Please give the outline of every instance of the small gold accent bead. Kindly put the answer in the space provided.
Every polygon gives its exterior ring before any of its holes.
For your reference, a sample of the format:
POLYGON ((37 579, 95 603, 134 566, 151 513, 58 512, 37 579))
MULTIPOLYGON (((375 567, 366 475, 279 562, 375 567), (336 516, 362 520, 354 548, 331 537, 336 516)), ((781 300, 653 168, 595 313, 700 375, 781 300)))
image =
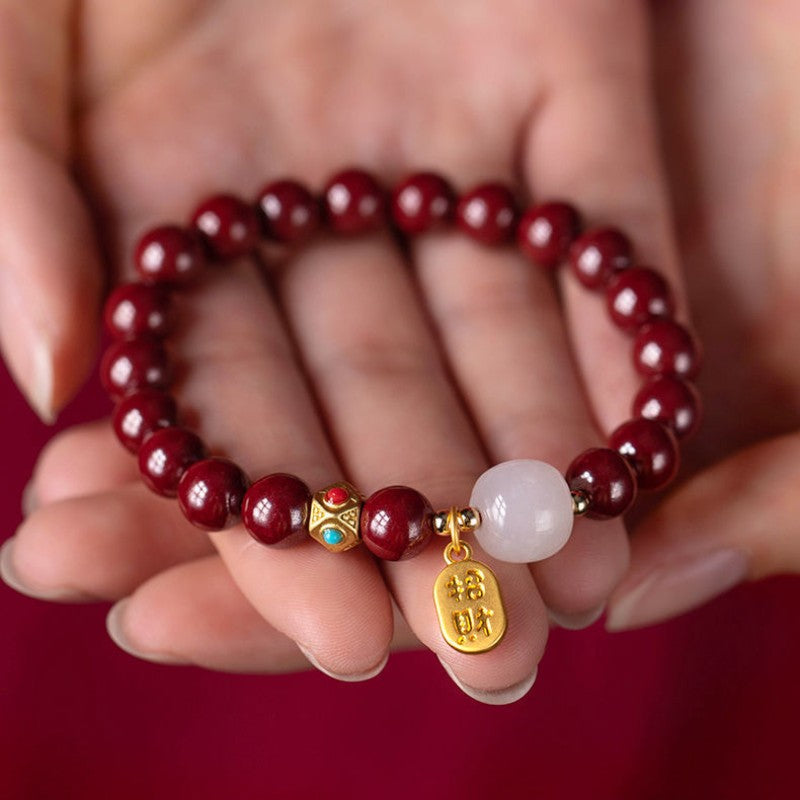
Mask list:
POLYGON ((442 536, 448 536, 450 535, 448 527, 448 519, 449 511, 440 511, 434 513, 432 517, 432 526, 436 534, 442 536))
POLYGON ((475 508, 467 507, 460 510, 458 513, 457 524, 463 533, 472 532, 480 526, 481 522, 480 512, 475 508))
POLYGON ((363 501, 357 490, 347 482, 337 482, 320 490, 314 494, 309 512, 308 529, 310 536, 332 552, 342 552, 360 544, 360 517, 363 501))
POLYGON ((573 506, 573 514, 576 516, 581 516, 586 514, 590 507, 590 503, 588 495, 581 491, 575 490, 571 491, 573 506))

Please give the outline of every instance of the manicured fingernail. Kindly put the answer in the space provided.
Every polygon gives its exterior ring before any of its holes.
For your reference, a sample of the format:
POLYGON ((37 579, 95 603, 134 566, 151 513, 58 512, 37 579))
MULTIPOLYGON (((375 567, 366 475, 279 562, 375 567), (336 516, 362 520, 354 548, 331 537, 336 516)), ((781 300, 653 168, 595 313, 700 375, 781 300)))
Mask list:
POLYGON ((191 662, 172 653, 145 651, 134 646, 127 637, 124 626, 124 615, 128 600, 124 599, 115 604, 108 613, 106 620, 106 626, 109 636, 120 649, 137 658, 160 664, 188 664, 191 662))
POLYGON ((368 680, 377 676, 384 669, 389 657, 388 652, 376 666, 364 672, 360 673, 343 674, 335 672, 321 665, 319 661, 304 647, 298 643, 297 646, 311 665, 324 674, 334 679, 345 682, 359 682, 368 680))
POLYGON ((479 690, 464 683, 455 674, 449 664, 437 656, 445 671, 457 686, 469 697, 481 703, 492 705, 506 705, 518 701, 528 693, 534 684, 538 673, 538 667, 534 669, 533 673, 527 678, 520 682, 509 687, 492 691, 479 690))
POLYGON ((631 589, 613 602, 607 615, 606 627, 610 632, 635 628, 662 621, 690 610, 710 600, 745 580, 749 570, 748 558, 740 550, 722 549, 709 552, 664 565, 655 569, 631 589))
POLYGON ((21 499, 21 507, 23 514, 23 516, 28 517, 37 509, 39 505, 33 480, 31 480, 24 488, 21 499))
POLYGON ((558 627, 569 630, 582 630, 594 624, 603 614, 605 610, 605 604, 602 604, 596 608, 580 614, 564 614, 553 609, 548 609, 548 615, 552 624, 558 627))
POLYGON ((70 587, 35 587, 24 581, 19 577, 13 562, 14 537, 10 537, 0 548, 0 579, 11 588, 24 595, 37 599, 49 601, 73 603, 94 602, 102 601, 103 599, 70 587))

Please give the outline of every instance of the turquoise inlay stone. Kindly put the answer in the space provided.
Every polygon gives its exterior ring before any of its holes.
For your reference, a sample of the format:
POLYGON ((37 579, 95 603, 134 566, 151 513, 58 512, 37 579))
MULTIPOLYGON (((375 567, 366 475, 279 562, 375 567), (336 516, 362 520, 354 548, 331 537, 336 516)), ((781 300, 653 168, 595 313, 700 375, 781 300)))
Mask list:
POLYGON ((344 534, 336 528, 328 528, 324 530, 322 535, 325 542, 330 545, 339 545, 344 539, 344 534))

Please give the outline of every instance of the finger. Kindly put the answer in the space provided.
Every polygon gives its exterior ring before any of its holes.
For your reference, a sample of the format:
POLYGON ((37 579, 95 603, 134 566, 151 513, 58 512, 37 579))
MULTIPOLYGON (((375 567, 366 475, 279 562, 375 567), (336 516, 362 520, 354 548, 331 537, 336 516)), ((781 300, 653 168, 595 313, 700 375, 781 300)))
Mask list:
MULTIPOLYGON (((480 448, 447 378, 407 271, 396 252, 381 238, 352 242, 325 243, 303 254, 285 276, 282 293, 299 345, 348 472, 368 493, 388 484, 404 484, 419 489, 439 508, 466 502, 476 475, 486 467, 480 448), (352 313, 356 297, 358 313, 352 313)), ((384 562, 383 567, 396 600, 414 633, 445 662, 461 683, 484 697, 519 686, 529 689, 546 640, 547 626, 545 612, 526 567, 517 564, 494 564, 512 622, 504 639, 494 651, 476 657, 455 652, 443 641, 432 602, 432 585, 444 565, 437 541, 414 559, 398 563, 384 562)))
POLYGON ((102 280, 100 263, 88 215, 78 191, 69 174, 69 128, 70 2, 55 0, 33 5, 22 0, 4 0, 0 5, 0 210, 3 221, 0 237, 0 345, 15 380, 41 418, 49 423, 81 383, 94 359, 97 309, 102 280))
POLYGON ((70 602, 112 600, 125 596, 154 574, 177 563, 206 555, 214 550, 207 539, 185 523, 176 504, 151 495, 141 484, 135 483, 103 493, 66 499, 42 507, 25 519, 14 537, 3 546, 2 577, 8 584, 22 592, 41 599, 70 602))
POLYGON ((114 435, 108 420, 101 420, 68 428, 51 439, 45 446, 38 458, 29 486, 27 506, 29 511, 40 505, 46 505, 66 499, 106 492, 138 479, 136 460, 120 446, 114 435))
MULTIPOLYGON (((166 664, 192 664, 206 668, 231 672, 264 673, 283 673, 308 669, 311 663, 294 642, 265 621, 234 584, 224 563, 217 555, 179 565, 158 574, 138 588, 132 595, 116 604, 109 614, 107 624, 111 637, 122 649, 139 658, 166 664)), ((407 628, 397 625, 392 650, 407 649, 414 645, 407 628)), ((360 681, 372 674, 357 676, 360 681)), ((370 672, 375 675, 383 664, 370 672)))
MULTIPOLYGON (((523 150, 524 173, 532 192, 540 199, 563 198, 578 205, 587 225, 614 225, 631 237, 637 262, 653 266, 669 280, 677 296, 679 315, 685 318, 687 313, 665 179, 660 160, 651 87, 645 6, 630 0, 621 3, 588 5, 580 14, 553 19, 554 26, 570 24, 568 32, 553 31, 552 42, 571 41, 569 52, 559 51, 559 58, 542 61, 559 65, 550 78, 553 86, 531 119, 523 150), (616 44, 612 49, 606 45, 611 38, 616 44)), ((607 433, 629 417, 631 402, 639 386, 631 364, 630 339, 613 326, 606 311, 604 293, 593 293, 580 286, 569 270, 562 270, 562 287, 574 348, 599 428, 607 433)))
POLYGON ((634 628, 664 620, 689 610, 717 596, 742 581, 776 574, 800 572, 800 539, 797 520, 800 513, 800 502, 796 489, 800 481, 800 432, 765 442, 739 452, 694 477, 671 496, 637 528, 633 541, 633 557, 630 573, 616 591, 610 603, 607 626, 611 631, 634 628))

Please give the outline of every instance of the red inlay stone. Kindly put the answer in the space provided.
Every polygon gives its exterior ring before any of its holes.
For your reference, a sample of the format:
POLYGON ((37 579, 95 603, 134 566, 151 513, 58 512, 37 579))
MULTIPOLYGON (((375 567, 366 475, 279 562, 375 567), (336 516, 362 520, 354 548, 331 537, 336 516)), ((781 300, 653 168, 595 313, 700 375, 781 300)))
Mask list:
POLYGON ((341 487, 332 487, 327 490, 324 499, 328 505, 337 506, 344 504, 349 498, 349 492, 345 489, 341 487))

